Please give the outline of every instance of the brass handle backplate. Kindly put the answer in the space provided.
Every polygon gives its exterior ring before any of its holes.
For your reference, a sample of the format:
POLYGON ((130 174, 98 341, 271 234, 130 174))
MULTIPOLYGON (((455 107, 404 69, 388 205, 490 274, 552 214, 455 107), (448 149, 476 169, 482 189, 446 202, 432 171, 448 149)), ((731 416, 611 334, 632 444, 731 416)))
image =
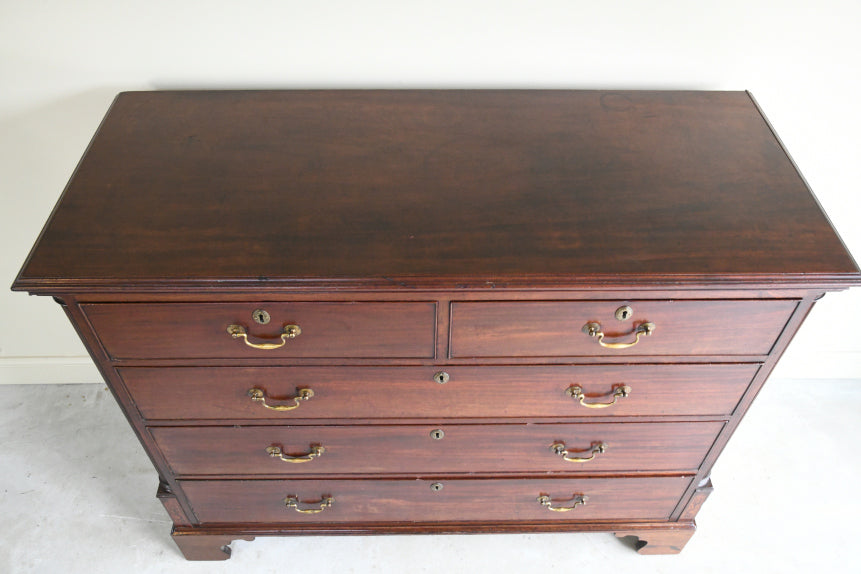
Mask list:
POLYGON ((574 494, 572 498, 570 499, 559 501, 553 501, 548 495, 542 495, 537 498, 538 503, 545 507, 549 510, 559 512, 567 512, 573 510, 577 507, 586 504, 588 497, 580 494, 574 494), (569 504, 566 506, 553 506, 558 503, 564 503, 569 504))
POLYGON ((616 385, 612 391, 613 400, 610 402, 585 402, 586 397, 581 386, 574 385, 566 389, 566 394, 579 401, 582 406, 589 408, 605 408, 614 405, 621 398, 627 397, 632 391, 631 387, 627 385, 616 385))
POLYGON ((650 322, 645 322, 637 325, 631 334, 635 335, 634 341, 628 342, 608 342, 604 341, 606 335, 603 333, 601 324, 597 322, 588 322, 582 327, 582 331, 591 337, 596 339, 599 344, 603 347, 613 349, 623 349, 632 347, 639 342, 641 336, 650 336, 654 332, 656 327, 654 323, 650 322))
POLYGON ((313 390, 309 388, 298 388, 296 397, 281 399, 273 399, 283 401, 293 401, 293 405, 270 405, 266 403, 265 391, 258 388, 251 388, 247 393, 252 401, 261 403, 267 409, 278 411, 287 411, 295 409, 300 406, 300 401, 306 401, 314 396, 313 390))
POLYGON ((316 514, 322 512, 333 505, 334 498, 330 496, 324 496, 319 502, 303 502, 299 501, 297 496, 291 495, 284 498, 284 503, 287 508, 291 508, 300 513, 307 514, 316 514))
POLYGON ((608 446, 607 444, 602 442, 594 443, 586 450, 577 452, 576 454, 589 454, 590 456, 586 457, 570 456, 572 451, 569 451, 566 447, 564 442, 557 442, 550 445, 550 451, 562 457, 565 461, 579 463, 584 463, 593 460, 599 454, 603 453, 607 450, 608 446))
POLYGON ((325 448, 321 445, 311 445, 310 450, 307 454, 296 456, 292 456, 284 454, 283 449, 278 446, 270 446, 265 449, 266 451, 271 457, 280 459, 281 461, 293 463, 302 463, 309 462, 321 456, 325 452, 325 448))
POLYGON ((292 339, 298 337, 302 331, 299 325, 291 324, 285 324, 282 329, 279 343, 255 343, 249 340, 247 330, 245 326, 237 324, 232 324, 227 326, 227 332, 235 339, 243 339, 246 345, 255 349, 268 350, 277 349, 286 345, 288 339, 292 339))

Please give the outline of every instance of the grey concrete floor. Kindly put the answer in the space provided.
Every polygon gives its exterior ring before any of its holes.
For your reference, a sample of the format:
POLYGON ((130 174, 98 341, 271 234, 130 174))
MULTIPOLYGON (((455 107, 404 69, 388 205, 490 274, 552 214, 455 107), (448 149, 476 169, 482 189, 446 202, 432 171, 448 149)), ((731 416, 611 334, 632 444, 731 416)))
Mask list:
POLYGON ((157 475, 104 385, 0 385, 0 533, 0 573, 265 573, 519 573, 571 572, 618 573, 654 572, 659 573, 861 573, 861 558, 854 528, 861 511, 856 482, 861 465, 861 381, 770 380, 712 472, 715 491, 698 516, 699 529, 680 556, 640 556, 609 534, 565 534, 259 538, 252 542, 233 542, 233 558, 226 562, 186 563, 170 538, 168 516, 154 497, 157 475))

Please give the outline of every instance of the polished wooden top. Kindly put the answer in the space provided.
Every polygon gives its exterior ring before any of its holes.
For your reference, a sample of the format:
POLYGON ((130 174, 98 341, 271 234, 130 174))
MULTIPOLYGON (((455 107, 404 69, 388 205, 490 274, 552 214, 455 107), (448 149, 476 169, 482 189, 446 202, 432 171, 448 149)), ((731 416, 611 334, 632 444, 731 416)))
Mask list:
POLYGON ((859 282, 858 270, 752 98, 746 92, 590 91, 270 91, 131 92, 118 95, 14 285, 16 289, 47 292, 72 288, 215 286, 479 287, 629 284, 797 283, 846 284, 859 282))

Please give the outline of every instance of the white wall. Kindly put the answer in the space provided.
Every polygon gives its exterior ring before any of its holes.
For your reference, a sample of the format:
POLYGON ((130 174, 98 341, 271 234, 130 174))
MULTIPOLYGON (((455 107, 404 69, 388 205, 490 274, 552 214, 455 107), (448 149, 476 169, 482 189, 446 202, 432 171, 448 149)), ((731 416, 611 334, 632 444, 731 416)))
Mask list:
MULTIPOLYGON (((198 87, 470 87, 589 87, 751 89, 788 147, 849 248, 861 258, 861 230, 856 189, 861 177, 861 116, 856 107, 860 93, 861 5, 857 0, 808 2, 739 0, 705 3, 685 1, 488 1, 218 2, 165 1, 129 2, 99 0, 19 2, 0 0, 0 230, 0 382, 93 382, 100 379, 57 304, 7 290, 115 92, 123 90, 198 87)), ((787 354, 779 372, 784 377, 861 378, 861 289, 827 296, 816 308, 787 354)))

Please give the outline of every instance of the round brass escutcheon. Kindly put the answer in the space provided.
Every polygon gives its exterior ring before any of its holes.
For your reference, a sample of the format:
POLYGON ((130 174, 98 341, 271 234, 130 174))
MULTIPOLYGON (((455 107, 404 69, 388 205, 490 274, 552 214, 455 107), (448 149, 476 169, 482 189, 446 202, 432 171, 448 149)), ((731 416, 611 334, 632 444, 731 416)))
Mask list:
POLYGON ((433 375, 433 380, 440 384, 445 384, 450 380, 450 376, 447 372, 443 371, 439 371, 433 375))
POLYGON ((434 429, 429 433, 430 437, 434 439, 435 440, 441 440, 445 435, 444 431, 441 429, 434 429))
POLYGON ((633 312, 632 308, 628 305, 624 305, 615 310, 615 318, 620 321, 625 321, 629 319, 633 316, 633 312))
POLYGON ((444 484, 437 482, 430 484, 430 489, 435 492, 437 492, 443 489, 443 485, 444 484))
POLYGON ((259 324, 264 325, 269 323, 271 319, 270 314, 265 310, 261 309, 257 309, 252 312, 252 317, 255 322, 259 324))

